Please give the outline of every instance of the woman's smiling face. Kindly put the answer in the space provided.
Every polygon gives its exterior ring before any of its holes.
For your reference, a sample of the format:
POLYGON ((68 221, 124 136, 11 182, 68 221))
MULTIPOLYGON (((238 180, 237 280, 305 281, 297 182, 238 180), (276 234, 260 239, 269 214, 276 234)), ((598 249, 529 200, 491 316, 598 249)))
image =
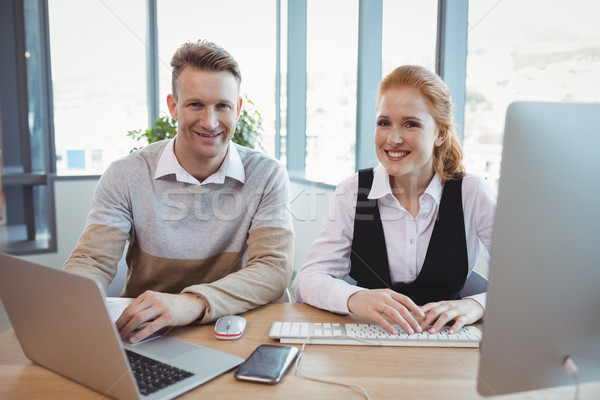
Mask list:
POLYGON ((404 179, 416 178, 418 182, 431 179, 434 173, 433 164, 433 152, 434 146, 438 146, 444 141, 429 110, 426 100, 417 89, 407 88, 394 88, 385 92, 381 97, 376 111, 377 115, 375 137, 375 148, 378 159, 391 177, 404 179))

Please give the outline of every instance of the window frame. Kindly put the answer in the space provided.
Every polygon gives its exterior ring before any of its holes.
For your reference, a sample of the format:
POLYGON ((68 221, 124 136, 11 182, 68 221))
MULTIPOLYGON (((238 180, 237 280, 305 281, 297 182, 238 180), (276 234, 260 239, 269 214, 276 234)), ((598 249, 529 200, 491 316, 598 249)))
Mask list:
MULTIPOLYGON (((53 111, 48 29, 48 19, 47 0, 32 0, 37 8, 35 21, 26 21, 25 0, 14 0, 10 2, 2 2, 0 10, 5 19, 2 24, 5 28, 0 40, 0 51, 5 55, 3 67, 7 67, 8 73, 1 76, 1 89, 0 114, 2 145, 3 154, 20 154, 10 158, 8 167, 3 156, 2 183, 4 188, 23 188, 22 203, 16 198, 5 199, 4 207, 22 214, 26 231, 26 240, 0 241, 0 251, 16 255, 55 252, 57 248, 54 197, 54 183, 56 162, 54 152, 54 133, 52 119, 53 111), (26 63, 26 35, 31 34, 27 24, 39 24, 35 40, 39 41, 39 70, 35 71, 41 82, 39 86, 40 94, 34 98, 29 98, 27 61, 26 63), (34 170, 32 158, 31 137, 28 119, 30 101, 34 101, 45 116, 42 123, 44 164, 42 170, 34 170), (36 240, 36 226, 41 224, 47 226, 48 240, 36 240), (46 188, 42 197, 36 204, 35 189, 36 185, 46 188), (36 215, 36 205, 41 208, 41 215, 36 215), (16 118, 6 118, 7 115, 16 115, 16 118), (6 101, 6 99, 16 99, 16 101, 6 101)), ((7 225, 1 228, 6 230, 7 236, 11 236, 7 225)))
MULTIPOLYGON (((275 92, 276 130, 276 157, 281 159, 281 153, 285 151, 286 166, 293 181, 316 183, 305 178, 306 142, 306 64, 307 0, 288 0, 282 8, 282 0, 273 0, 276 11, 276 88, 275 92), (282 57, 286 57, 287 73, 285 110, 281 108, 282 79, 280 66, 282 57), (281 115, 285 115, 285 149, 282 148, 281 123, 281 115), (281 52, 281 37, 287 38, 286 55, 281 52)), ((57 177, 54 143, 53 111, 49 38, 48 0, 31 0, 38 3, 40 31, 43 88, 39 101, 47 107, 44 111, 49 117, 44 127, 46 160, 44 171, 31 171, 31 152, 24 158, 19 171, 4 168, 2 182, 5 187, 20 185, 31 189, 36 185, 44 185, 46 189, 47 222, 51 239, 43 246, 30 239, 24 244, 0 243, 0 250, 17 254, 28 254, 56 251, 56 231, 54 197, 54 181, 58 179, 89 179, 90 175, 57 177)), ((358 50, 355 170, 367 167, 374 158, 373 134, 375 99, 361 94, 373 91, 381 78, 381 53, 383 0, 359 0, 359 43, 358 50), (366 131, 368 137, 361 137, 366 131)), ((24 0, 15 0, 1 3, 3 19, 7 19, 14 28, 11 35, 4 34, 0 39, 1 49, 13 65, 14 74, 4 74, 2 97, 19 100, 15 103, 6 101, 0 102, 0 120, 5 138, 11 132, 17 132, 18 139, 4 140, 5 152, 17 149, 16 141, 29 147, 27 73, 24 57, 17 57, 17 54, 24 54, 26 30, 24 12, 24 0), (2 115, 15 115, 14 107, 19 118, 2 120, 2 115), (9 91, 3 87, 11 80, 17 83, 9 91)), ((468 0, 438 0, 436 71, 447 83, 452 93, 455 104, 455 116, 461 138, 464 122, 468 12, 468 0)), ((158 117, 158 63, 157 0, 146 0, 147 28, 148 111, 149 125, 158 117)), ((35 213, 28 207, 28 218, 35 227, 35 213)))

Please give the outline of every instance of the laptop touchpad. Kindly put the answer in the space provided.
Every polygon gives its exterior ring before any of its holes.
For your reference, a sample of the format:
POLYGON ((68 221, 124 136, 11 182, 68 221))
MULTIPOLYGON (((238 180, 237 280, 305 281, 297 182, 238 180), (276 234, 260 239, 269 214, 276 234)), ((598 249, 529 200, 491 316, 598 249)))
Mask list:
POLYGON ((155 355, 162 358, 168 359, 173 358, 199 348, 197 346, 172 338, 163 336, 154 340, 140 343, 133 346, 127 346, 132 350, 144 355, 155 355))

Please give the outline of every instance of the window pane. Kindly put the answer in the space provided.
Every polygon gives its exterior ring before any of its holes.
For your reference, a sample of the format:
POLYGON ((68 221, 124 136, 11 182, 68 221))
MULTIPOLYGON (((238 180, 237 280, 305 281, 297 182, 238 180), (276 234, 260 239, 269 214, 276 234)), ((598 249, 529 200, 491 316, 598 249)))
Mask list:
POLYGON ((308 0, 307 5, 307 66, 306 165, 306 179, 337 184, 355 171, 355 154, 354 149, 356 125, 356 94, 358 35, 358 0, 334 0, 330 1, 308 0))
POLYGON ((10 187, 12 186, 6 186, 3 190, 6 197, 7 207, 6 214, 3 219, 3 229, 0 230, 2 233, 2 242, 11 243, 9 242, 27 241, 29 238, 27 227, 26 218, 27 213, 33 214, 31 209, 25 209, 24 192, 23 194, 24 188, 21 186, 10 187))
POLYGON ((134 144, 127 135, 127 131, 147 127, 146 52, 146 0, 105 0, 101 2, 73 0, 48 0, 54 101, 55 140, 57 159, 57 173, 62 174, 78 174, 101 173, 110 162, 128 154, 134 144))
POLYGON ((0 221, 0 251, 8 252, 14 254, 25 254, 49 249, 52 244, 52 234, 49 224, 48 198, 53 194, 48 193, 48 187, 44 185, 34 185, 32 186, 7 186, 3 188, 7 203, 6 213, 0 221))
MULTIPOLYGON (((47 34, 44 23, 40 23, 44 14, 39 7, 44 4, 34 0, 24 0, 22 10, 19 2, 15 2, 15 8, 9 11, 13 19, 11 23, 13 30, 6 39, 11 41, 17 51, 5 51, 3 93, 11 102, 2 102, 2 115, 11 116, 3 121, 4 133, 0 147, 0 171, 3 180, 0 186, 0 251, 16 254, 29 254, 33 252, 52 251, 54 246, 53 210, 48 207, 52 202, 53 195, 51 186, 46 186, 48 173, 53 172, 47 158, 51 154, 48 149, 49 122, 47 98, 47 59, 42 47, 47 34), (24 27, 17 22, 23 17, 24 27), (25 43, 20 43, 19 37, 24 37, 25 43), (21 102, 21 95, 28 102, 21 102), (21 68, 21 62, 25 62, 25 68, 21 68)), ((4 3, 3 12, 8 11, 4 3)))
POLYGON ((26 52, 28 96, 28 120, 30 136, 31 152, 31 171, 45 171, 48 152, 46 141, 47 136, 48 118, 44 101, 45 97, 44 94, 46 89, 43 85, 47 83, 42 79, 44 68, 42 59, 43 53, 41 47, 40 38, 43 37, 40 31, 38 1, 25 0, 24 3, 24 8, 26 32, 25 38, 26 44, 26 52))
POLYGON ((600 13, 600 3, 581 0, 548 3, 542 0, 507 0, 500 2, 493 0, 470 1, 469 10, 469 31, 467 67, 467 101, 465 113, 465 138, 464 145, 467 170, 485 177, 497 188, 500 166, 505 115, 507 107, 513 101, 589 102, 597 102, 600 89, 600 36, 598 32, 597 17, 600 13), (535 10, 535 14, 523 10, 535 10))
POLYGON ((170 61, 177 48, 185 42, 194 42, 200 39, 207 39, 226 49, 239 63, 242 74, 241 95, 246 95, 255 104, 255 108, 262 116, 264 133, 261 141, 266 154, 275 155, 275 71, 276 37, 276 1, 254 0, 226 0, 217 2, 206 0, 158 0, 159 75, 160 85, 160 115, 168 115, 166 97, 171 91, 171 72, 170 61))
POLYGON ((383 0, 382 54, 382 72, 384 76, 400 65, 411 64, 418 64, 435 71, 436 40, 437 32, 437 0, 423 0, 419 1, 409 0, 383 0))

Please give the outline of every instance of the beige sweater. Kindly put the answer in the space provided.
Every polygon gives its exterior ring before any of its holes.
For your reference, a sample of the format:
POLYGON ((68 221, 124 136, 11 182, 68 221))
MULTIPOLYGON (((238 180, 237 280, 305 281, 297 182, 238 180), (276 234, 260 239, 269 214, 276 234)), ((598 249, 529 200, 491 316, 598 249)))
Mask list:
POLYGON ((128 240, 127 265, 127 281, 122 297, 136 297, 147 290, 175 293, 192 293, 205 299, 208 307, 201 322, 211 322, 223 315, 241 313, 279 298, 288 285, 292 270, 293 232, 289 208, 290 190, 286 171, 278 162, 258 152, 231 144, 226 160, 216 174, 223 179, 210 183, 197 184, 179 181, 176 173, 160 175, 156 171, 163 152, 172 151, 172 143, 164 141, 148 146, 110 165, 98 183, 85 229, 64 268, 94 278, 106 289, 116 273, 118 263, 128 240), (241 174, 234 173, 237 167, 241 174))

